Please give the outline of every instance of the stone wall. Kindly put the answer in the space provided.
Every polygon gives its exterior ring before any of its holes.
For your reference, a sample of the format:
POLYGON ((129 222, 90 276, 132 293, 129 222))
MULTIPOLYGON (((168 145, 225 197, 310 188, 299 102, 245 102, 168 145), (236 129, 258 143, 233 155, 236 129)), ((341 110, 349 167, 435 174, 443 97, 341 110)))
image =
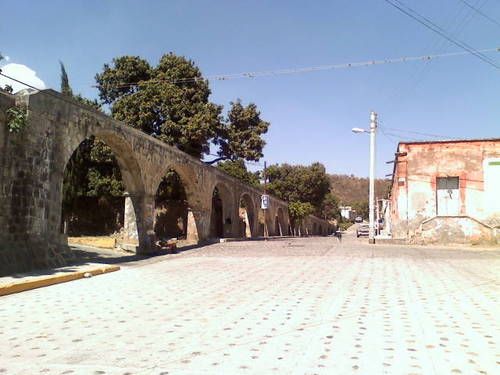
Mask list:
MULTIPOLYGON (((3 229, 0 233, 0 274, 29 269, 63 264, 65 257, 71 256, 60 229, 63 175, 67 163, 72 154, 82 141, 92 135, 104 141, 111 149, 119 165, 124 185, 127 193, 125 216, 125 231, 130 238, 138 243, 138 252, 144 254, 154 252, 154 217, 155 211, 154 196, 162 179, 169 169, 174 169, 180 177, 185 188, 189 208, 187 224, 188 239, 203 241, 211 237, 212 195, 216 187, 221 192, 225 236, 238 236, 240 232, 239 213, 239 203, 242 196, 250 197, 255 214, 253 219, 254 237, 259 236, 258 216, 261 191, 246 185, 215 168, 207 165, 184 153, 90 108, 64 97, 52 90, 45 90, 25 96, 0 94, 0 194, 0 223, 3 229), (27 126, 20 133, 7 133, 5 112, 17 102, 27 103, 29 109, 27 126)), ((278 216, 282 227, 288 228, 289 218, 286 203, 272 196, 266 218, 270 234, 280 233, 274 218, 278 216)))

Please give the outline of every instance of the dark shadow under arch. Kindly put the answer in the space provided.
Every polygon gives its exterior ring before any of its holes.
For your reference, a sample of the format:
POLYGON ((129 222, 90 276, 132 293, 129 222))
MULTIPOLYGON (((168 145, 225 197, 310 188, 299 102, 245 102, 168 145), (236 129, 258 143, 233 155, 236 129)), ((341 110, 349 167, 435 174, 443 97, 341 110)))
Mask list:
MULTIPOLYGON (((103 207, 101 198, 101 205, 93 210, 92 203, 86 205, 87 211, 92 212, 101 212, 112 211, 115 218, 115 224, 112 228, 108 225, 103 234, 107 234, 110 230, 116 232, 125 226, 127 222, 133 222, 133 237, 139 246, 139 251, 148 251, 149 245, 142 216, 144 190, 140 169, 129 144, 116 133, 106 132, 95 132, 96 136, 92 135, 84 139, 71 150, 71 146, 65 150, 65 162, 62 169, 61 188, 61 210, 59 214, 63 224, 68 207, 67 206, 67 187, 64 181, 68 179, 68 170, 72 170, 76 167, 81 168, 75 161, 75 157, 79 156, 84 148, 83 152, 89 152, 89 147, 92 148, 91 153, 98 153, 106 150, 105 155, 92 155, 90 165, 84 165, 84 174, 92 167, 92 163, 101 164, 104 170, 108 169, 114 171, 112 175, 121 181, 122 187, 113 186, 115 190, 120 189, 122 194, 110 194, 114 197, 111 201, 112 210, 108 205, 103 207), (128 195, 132 207, 131 212, 132 217, 127 219, 124 212, 125 195, 128 195), (94 149, 96 144, 106 145, 99 150, 94 149), (63 205, 66 210, 63 215, 63 205), (110 154, 110 158, 105 157, 110 154)), ((105 187, 95 184, 96 197, 100 196, 105 187)), ((117 181, 110 181, 111 186, 117 181)), ((78 142, 73 140, 73 146, 78 142)))
POLYGON ((155 213, 154 230, 156 237, 162 239, 171 238, 186 239, 188 230, 188 212, 189 208, 186 191, 180 176, 174 169, 169 169, 158 185, 155 196, 155 213))
POLYGON ((213 188, 211 209, 210 230, 210 238, 221 238, 233 236, 232 230, 234 217, 233 214, 234 209, 232 202, 233 201, 231 192, 224 184, 219 183, 213 188))

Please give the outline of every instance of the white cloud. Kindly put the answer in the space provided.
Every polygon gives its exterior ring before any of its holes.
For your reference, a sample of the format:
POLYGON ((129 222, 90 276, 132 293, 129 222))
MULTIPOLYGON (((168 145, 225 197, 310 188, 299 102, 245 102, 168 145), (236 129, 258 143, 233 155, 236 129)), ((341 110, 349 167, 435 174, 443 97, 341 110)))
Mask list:
POLYGON ((5 62, 9 62, 10 61, 10 57, 8 56, 3 56, 5 62))
MULTIPOLYGON (((31 69, 26 65, 13 63, 5 64, 1 69, 3 74, 7 75, 26 83, 31 85, 39 89, 45 89, 46 87, 45 83, 37 76, 35 71, 31 69)), ((3 87, 8 84, 13 87, 13 91, 16 92, 28 87, 17 82, 11 80, 3 76, 0 76, 0 86, 3 87)))

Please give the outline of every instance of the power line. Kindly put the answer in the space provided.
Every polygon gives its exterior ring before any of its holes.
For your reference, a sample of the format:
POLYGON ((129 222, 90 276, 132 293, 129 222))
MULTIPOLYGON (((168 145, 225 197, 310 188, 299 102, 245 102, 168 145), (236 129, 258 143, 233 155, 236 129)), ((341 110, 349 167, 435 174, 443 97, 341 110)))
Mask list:
POLYGON ((391 143, 397 145, 399 138, 389 133, 389 134, 385 132, 384 128, 379 126, 381 132, 384 137, 391 143))
POLYGON ((500 27, 500 22, 499 22, 486 14, 476 7, 468 3, 467 1, 463 0, 458 0, 460 1, 468 7, 473 10, 478 14, 485 18, 486 19, 500 27))
MULTIPOLYGON (((83 107, 84 106, 75 101, 64 98, 64 96, 56 95, 55 95, 48 91, 42 90, 32 85, 5 74, 3 74, 0 68, 0 76, 2 76, 18 83, 26 86, 37 91, 42 92, 42 93, 70 103, 73 104, 83 107)), ((245 160, 243 160, 245 164, 253 165, 263 167, 263 164, 256 162, 249 161, 245 160)), ((221 157, 217 154, 210 154, 210 153, 206 155, 221 157)))
MULTIPOLYGON (((450 137, 442 135, 421 132, 408 130, 395 128, 387 127, 384 126, 383 129, 396 132, 399 133, 405 133, 417 135, 440 139, 450 139, 448 140, 454 139, 458 139, 455 137, 450 137)), ((395 136, 399 136, 397 134, 391 133, 385 133, 388 134, 394 134, 395 136)))
MULTIPOLYGON (((40 92, 44 94, 66 102, 88 110, 89 109, 91 109, 95 111, 95 108, 93 108, 87 105, 77 102, 76 100, 68 99, 63 95, 61 94, 54 94, 47 90, 38 88, 32 85, 17 79, 11 76, 7 75, 2 72, 2 69, 0 69, 0 76, 2 76, 13 81, 23 85, 27 87, 40 92)), ((101 114, 105 115, 104 113, 101 114)))
MULTIPOLYGON (((270 76, 298 74, 315 72, 342 69, 361 67, 417 61, 428 61, 434 59, 448 57, 462 56, 470 54, 490 52, 500 52, 500 47, 462 52, 456 52, 428 55, 381 59, 358 62, 324 65, 300 68, 292 68, 273 70, 258 71, 237 73, 228 74, 210 75, 203 77, 182 78, 175 80, 153 79, 147 81, 135 82, 131 82, 106 86, 109 88, 125 88, 133 86, 137 86, 143 83, 155 82, 177 84, 202 82, 206 80, 213 80, 222 81, 234 79, 251 78, 256 78, 270 76)), ((93 87, 99 87, 96 85, 90 85, 93 87)))
MULTIPOLYGON (((402 92, 404 88, 402 86, 399 90, 395 90, 390 101, 393 105, 396 100, 399 101, 400 105, 408 100, 409 95, 414 91, 423 80, 425 73, 427 73, 432 65, 430 60, 419 66, 419 70, 415 67, 411 76, 409 84, 406 88, 407 95, 403 96, 402 92)), ((454 37, 458 37, 462 28, 473 18, 473 11, 466 8, 462 3, 460 7, 455 13, 446 23, 444 28, 449 29, 454 37), (465 12, 464 17, 460 20, 463 9, 465 12), (458 24, 454 22, 458 20, 458 24)), ((428 45, 425 49, 426 53, 438 53, 444 46, 447 41, 439 35, 436 35, 437 40, 433 43, 428 45)))
POLYGON ((500 69, 500 66, 498 65, 487 57, 484 54, 465 43, 448 35, 447 35, 446 31, 427 18, 407 6, 399 0, 384 0, 389 4, 411 18, 415 20, 427 28, 433 31, 457 46, 472 54, 484 62, 496 68, 496 69, 500 69))

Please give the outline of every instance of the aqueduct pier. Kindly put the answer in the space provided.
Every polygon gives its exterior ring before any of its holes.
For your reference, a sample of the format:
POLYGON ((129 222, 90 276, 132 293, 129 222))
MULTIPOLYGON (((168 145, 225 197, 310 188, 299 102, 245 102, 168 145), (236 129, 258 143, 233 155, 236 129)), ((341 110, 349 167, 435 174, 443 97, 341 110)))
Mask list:
MULTIPOLYGON (((261 191, 245 184, 217 169, 207 165, 190 156, 108 116, 65 97, 53 90, 44 90, 38 92, 12 95, 0 92, 0 275, 31 269, 64 264, 68 248, 66 235, 61 232, 62 194, 63 179, 65 168, 72 154, 85 139, 92 135, 102 140, 111 148, 118 163, 127 195, 125 202, 125 235, 137 243, 136 253, 147 254, 155 251, 153 235, 155 203, 154 196, 165 173, 172 169, 179 175, 185 188, 188 203, 187 238, 193 241, 202 242, 214 237, 213 226, 212 198, 216 188, 222 202, 222 230, 219 236, 228 237, 241 237, 239 214, 240 201, 244 200, 249 210, 247 236, 258 237, 262 235, 262 222, 259 217, 261 191), (19 132, 9 132, 7 124, 7 110, 17 105, 26 105, 28 109, 27 123, 19 132)), ((264 218, 270 235, 288 235, 290 229, 287 203, 271 196, 270 205, 264 218)), ((330 230, 328 222, 311 215, 305 222, 301 232, 318 235, 327 234, 330 230)))

